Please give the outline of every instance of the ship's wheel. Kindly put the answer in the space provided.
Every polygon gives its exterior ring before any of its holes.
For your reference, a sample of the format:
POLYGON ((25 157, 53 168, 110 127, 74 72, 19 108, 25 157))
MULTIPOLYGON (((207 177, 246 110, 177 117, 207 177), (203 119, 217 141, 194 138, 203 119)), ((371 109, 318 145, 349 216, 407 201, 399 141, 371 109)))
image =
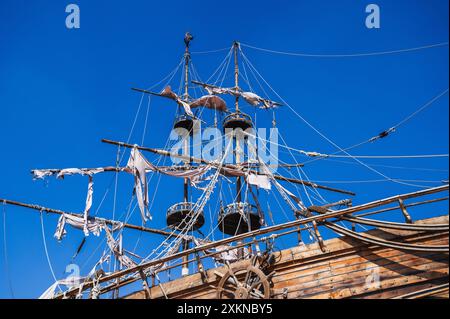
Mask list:
POLYGON ((229 267, 229 269, 220 280, 217 289, 217 299, 270 299, 270 285, 267 277, 262 270, 252 265, 247 266, 229 267))

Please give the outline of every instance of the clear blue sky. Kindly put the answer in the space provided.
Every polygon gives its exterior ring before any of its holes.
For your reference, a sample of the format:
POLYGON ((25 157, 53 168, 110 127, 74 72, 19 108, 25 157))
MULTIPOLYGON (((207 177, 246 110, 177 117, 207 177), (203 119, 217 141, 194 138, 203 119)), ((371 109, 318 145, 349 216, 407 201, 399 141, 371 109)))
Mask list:
MULTIPOLYGON (((115 164, 116 148, 100 143, 101 137, 126 141, 141 95, 130 90, 133 86, 148 87, 157 82, 176 66, 182 56, 184 31, 194 33, 193 52, 229 47, 233 40, 275 50, 325 54, 361 53, 409 48, 448 41, 448 0, 308 1, 230 1, 221 3, 210 1, 95 1, 7 0, 0 3, 0 132, 1 150, 0 197, 78 212, 83 210, 86 193, 86 178, 69 176, 63 181, 50 178, 47 183, 33 181, 29 171, 34 168, 92 167, 115 164), (65 6, 71 2, 79 4, 81 11, 81 29, 69 31, 65 26, 65 6), (381 29, 370 30, 365 27, 365 6, 373 1, 381 7, 381 29)), ((401 54, 351 58, 313 58, 276 55, 243 48, 250 60, 277 92, 298 112, 339 145, 345 147, 362 141, 397 123, 448 87, 448 46, 401 54)), ((10 279, 15 297, 32 298, 39 296, 53 281, 45 256, 39 214, 25 209, 6 206, 6 227, 10 279)), ((445 154, 449 149, 448 94, 385 139, 354 150, 354 155, 376 155, 445 154)), ((278 128, 291 147, 327 153, 336 149, 305 125, 285 106, 277 112, 278 128)), ((407 160, 365 160, 368 164, 434 169, 431 171, 374 167, 390 177, 436 181, 448 178, 448 158, 407 160)), ((378 175, 359 165, 322 160, 304 168, 311 180, 333 181, 381 179, 378 175)), ((58 244, 52 237, 58 217, 45 215, 44 222, 49 252, 57 278, 65 277, 64 271, 82 237, 82 233, 69 228, 67 238, 58 244)), ((170 131, 174 108, 170 101, 154 99, 151 105, 145 145, 162 148, 170 131)), ((154 219, 148 227, 164 227, 166 208, 181 199, 182 185, 176 180, 161 178, 157 199, 152 208, 154 219)), ((356 204, 398 193, 413 191, 413 187, 386 182, 363 184, 329 184, 357 191, 356 204)), ((207 78, 223 59, 225 52, 203 55, 193 55, 194 63, 202 78, 207 78)), ((86 274, 99 256, 101 249, 88 259, 101 240, 90 235, 83 250, 75 261, 86 274)), ((120 175, 116 214, 122 215, 131 196, 132 177, 120 175)), ((112 174, 95 178, 94 211, 111 182, 112 174)), ((2 242, 0 264, 0 298, 11 297, 6 272, 4 250, 2 242)), ((143 235, 137 252, 143 254, 162 239, 156 236, 143 235)), ((146 113, 141 111, 131 143, 140 143, 146 113)), ((112 218, 112 189, 98 215, 112 218)), ((257 111, 257 119, 261 126, 270 126, 270 113, 257 111)), ((128 248, 133 248, 138 235, 127 232, 128 248)), ((432 211, 435 216, 448 210, 448 205, 432 211)), ((137 210, 129 222, 141 224, 137 210)), ((343 197, 321 192, 329 201, 343 197)), ((280 212, 274 212, 278 222, 286 221, 280 212)), ((288 154, 282 154, 284 162, 293 162, 288 154)), ((429 216, 430 212, 418 212, 417 217, 429 216)))

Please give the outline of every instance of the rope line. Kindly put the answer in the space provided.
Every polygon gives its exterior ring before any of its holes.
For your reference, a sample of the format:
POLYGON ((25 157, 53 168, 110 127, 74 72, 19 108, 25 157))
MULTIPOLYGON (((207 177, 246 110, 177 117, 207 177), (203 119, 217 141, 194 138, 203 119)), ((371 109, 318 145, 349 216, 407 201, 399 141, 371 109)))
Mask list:
POLYGON ((264 52, 292 56, 308 57, 325 58, 337 58, 358 57, 377 56, 393 54, 409 52, 417 51, 427 49, 448 46, 449 42, 443 42, 434 44, 396 50, 382 51, 364 53, 344 54, 313 54, 298 52, 288 52, 263 48, 250 45, 242 43, 240 45, 251 49, 258 50, 264 52))
POLYGON ((194 54, 205 54, 221 52, 229 49, 229 47, 225 47, 225 48, 210 50, 204 51, 192 51, 189 53, 194 54))
POLYGON ((424 186, 412 184, 396 181, 368 165, 364 163, 357 158, 354 157, 349 153, 326 136, 320 131, 316 128, 303 117, 284 100, 270 85, 261 75, 255 68, 251 62, 248 59, 244 53, 243 56, 249 64, 264 82, 290 110, 298 117, 308 126, 324 139, 339 150, 344 153, 357 162, 371 171, 381 176, 386 179, 390 180, 393 182, 401 184, 408 186, 423 188, 424 186))
POLYGON ((48 265, 55 283, 56 283, 60 291, 64 291, 61 288, 57 279, 54 272, 50 258, 47 246, 45 232, 43 218, 43 212, 41 211, 40 213, 41 229, 42 236, 44 247, 45 252, 48 265))
POLYGON ((4 249, 5 269, 5 274, 7 278, 10 292, 12 298, 15 299, 15 297, 10 276, 9 261, 7 250, 7 246, 6 225, 6 210, 5 205, 6 207, 6 202, 3 202, 3 245, 4 249))

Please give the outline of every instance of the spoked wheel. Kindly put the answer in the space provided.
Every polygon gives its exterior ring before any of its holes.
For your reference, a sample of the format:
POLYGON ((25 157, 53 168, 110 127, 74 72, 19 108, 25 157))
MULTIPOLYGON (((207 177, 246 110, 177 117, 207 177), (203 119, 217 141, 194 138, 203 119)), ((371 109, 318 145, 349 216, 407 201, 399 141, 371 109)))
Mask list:
POLYGON ((270 284, 265 274, 258 268, 252 265, 248 266, 242 266, 234 268, 229 267, 229 269, 221 279, 218 286, 217 297, 219 299, 270 299, 270 284))

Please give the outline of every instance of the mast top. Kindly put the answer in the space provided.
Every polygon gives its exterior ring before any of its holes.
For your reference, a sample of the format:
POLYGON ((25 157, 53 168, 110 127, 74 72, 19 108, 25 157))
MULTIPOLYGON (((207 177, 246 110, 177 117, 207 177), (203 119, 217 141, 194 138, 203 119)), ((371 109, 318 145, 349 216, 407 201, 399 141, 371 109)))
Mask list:
POLYGON ((184 82, 185 80, 184 87, 184 99, 187 100, 189 99, 188 87, 189 71, 189 66, 190 54, 189 49, 190 43, 194 38, 193 36, 190 32, 186 32, 184 37, 185 49, 184 60, 185 58, 185 77, 184 82))
POLYGON ((184 40, 186 48, 186 50, 187 52, 190 44, 190 40, 191 42, 194 38, 193 36, 190 32, 186 32, 185 35, 184 40))

